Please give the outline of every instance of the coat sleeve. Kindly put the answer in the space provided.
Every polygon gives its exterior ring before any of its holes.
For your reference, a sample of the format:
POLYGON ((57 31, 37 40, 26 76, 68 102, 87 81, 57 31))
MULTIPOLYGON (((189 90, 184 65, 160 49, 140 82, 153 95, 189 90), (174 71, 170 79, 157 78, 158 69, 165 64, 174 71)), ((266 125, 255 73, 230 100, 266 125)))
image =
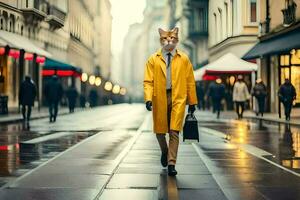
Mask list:
POLYGON ((189 105, 196 105, 198 103, 197 98, 196 92, 195 81, 193 72, 193 68, 191 63, 189 59, 188 58, 187 71, 187 81, 186 79, 187 87, 187 101, 189 105))
POLYGON ((237 101, 237 86, 238 85, 234 84, 233 91, 233 100, 234 102, 237 101))
POLYGON ((246 84, 244 84, 244 90, 246 99, 248 100, 252 97, 251 96, 249 92, 248 88, 246 84))
POLYGON ((143 85, 144 87, 144 100, 145 102, 149 101, 153 101, 152 100, 154 85, 154 64, 153 59, 154 58, 150 57, 147 62, 145 66, 144 77, 143 85))

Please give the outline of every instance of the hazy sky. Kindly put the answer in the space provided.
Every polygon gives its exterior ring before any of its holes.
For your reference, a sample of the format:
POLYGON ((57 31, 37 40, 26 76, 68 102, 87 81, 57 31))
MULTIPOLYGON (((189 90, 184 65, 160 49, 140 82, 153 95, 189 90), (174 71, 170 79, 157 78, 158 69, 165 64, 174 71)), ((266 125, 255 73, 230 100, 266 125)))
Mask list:
POLYGON ((111 13, 113 18, 112 25, 112 50, 111 75, 111 79, 122 84, 120 81, 121 77, 121 72, 120 70, 122 66, 120 59, 121 59, 121 52, 124 38, 127 32, 130 25, 136 23, 142 22, 143 18, 143 12, 146 5, 146 0, 110 0, 112 6, 111 13))
POLYGON ((112 8, 111 12, 113 17, 112 32, 112 49, 113 53, 117 53, 120 49, 122 46, 123 40, 128 30, 129 26, 130 25, 137 22, 142 22, 143 18, 143 11, 145 7, 145 0, 110 0, 111 4, 112 4, 112 8))

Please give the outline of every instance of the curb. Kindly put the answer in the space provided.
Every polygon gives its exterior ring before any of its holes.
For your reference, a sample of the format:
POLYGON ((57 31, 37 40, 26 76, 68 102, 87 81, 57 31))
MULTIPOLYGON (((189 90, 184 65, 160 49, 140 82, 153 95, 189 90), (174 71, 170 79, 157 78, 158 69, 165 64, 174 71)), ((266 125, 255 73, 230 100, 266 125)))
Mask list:
POLYGON ((249 119, 261 120, 266 121, 278 123, 285 124, 287 124, 295 126, 300 126, 300 123, 288 121, 284 121, 277 119, 264 118, 252 116, 244 116, 244 118, 249 119))

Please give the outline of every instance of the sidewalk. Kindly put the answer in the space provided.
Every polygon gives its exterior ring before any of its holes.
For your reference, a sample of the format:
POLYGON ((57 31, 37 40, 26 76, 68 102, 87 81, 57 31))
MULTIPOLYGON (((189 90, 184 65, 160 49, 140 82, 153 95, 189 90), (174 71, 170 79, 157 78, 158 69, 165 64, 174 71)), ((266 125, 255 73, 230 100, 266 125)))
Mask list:
MULTIPOLYGON (((10 114, 4 115, 0 115, 0 124, 3 123, 7 123, 18 122, 23 120, 22 113, 18 113, 17 108, 15 111, 15 109, 12 111, 8 113, 10 114)), ((32 119, 34 119, 45 118, 49 116, 48 108, 46 107, 42 107, 39 112, 38 109, 34 107, 32 111, 31 118, 32 119)), ((67 107, 60 107, 58 113, 58 115, 68 114, 69 112, 69 111, 67 107)), ((79 108, 78 111, 80 110, 79 108)))
POLYGON ((0 189, 0 199, 6 200, 10 199, 19 200, 37 200, 43 197, 53 200, 92 200, 96 199, 103 200, 117 200, 122 199, 141 200, 149 200, 166 199, 175 200, 184 199, 188 200, 195 199, 200 196, 204 200, 210 200, 215 199, 222 200, 226 200, 225 196, 191 143, 181 143, 179 150, 179 155, 177 165, 178 174, 177 177, 168 177, 167 170, 162 168, 160 164, 160 150, 155 137, 151 130, 151 117, 148 115, 147 119, 142 127, 137 131, 121 130, 101 132, 81 142, 35 169, 0 189), (124 138, 128 137, 129 134, 134 136, 127 142, 119 142, 124 138))
POLYGON ((259 116, 255 116, 257 115, 255 113, 250 111, 246 111, 244 117, 247 118, 252 119, 256 119, 268 121, 274 122, 283 123, 294 125, 300 125, 300 109, 298 108, 292 110, 291 120, 286 122, 285 117, 283 113, 280 119, 278 113, 265 113, 263 117, 259 116))
MULTIPOLYGON (((294 109, 292 112, 291 120, 290 121, 286 121, 284 116, 280 119, 277 113, 264 113, 264 115, 263 117, 259 116, 255 116, 257 115, 252 111, 246 110, 244 113, 244 118, 246 119, 250 119, 263 120, 272 122, 289 124, 294 125, 300 126, 300 109, 296 108, 298 109, 294 109)), ((223 118, 230 119, 237 119, 237 114, 234 112, 236 111, 221 111, 220 119, 225 119, 223 118)), ((204 110, 199 110, 196 112, 206 113, 210 116, 212 115, 216 116, 216 114, 214 114, 210 111, 208 110, 202 111, 204 110)))

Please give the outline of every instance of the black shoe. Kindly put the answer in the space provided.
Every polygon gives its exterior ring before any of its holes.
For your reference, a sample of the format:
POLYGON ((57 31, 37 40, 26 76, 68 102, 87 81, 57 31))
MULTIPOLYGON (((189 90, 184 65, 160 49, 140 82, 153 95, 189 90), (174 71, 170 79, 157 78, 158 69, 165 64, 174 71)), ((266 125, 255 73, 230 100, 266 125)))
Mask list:
POLYGON ((168 160, 167 156, 168 158, 168 153, 162 153, 161 158, 161 164, 163 167, 167 167, 168 165, 168 160))
POLYGON ((168 175, 171 176, 176 176, 177 174, 177 172, 174 165, 168 165, 168 175))

